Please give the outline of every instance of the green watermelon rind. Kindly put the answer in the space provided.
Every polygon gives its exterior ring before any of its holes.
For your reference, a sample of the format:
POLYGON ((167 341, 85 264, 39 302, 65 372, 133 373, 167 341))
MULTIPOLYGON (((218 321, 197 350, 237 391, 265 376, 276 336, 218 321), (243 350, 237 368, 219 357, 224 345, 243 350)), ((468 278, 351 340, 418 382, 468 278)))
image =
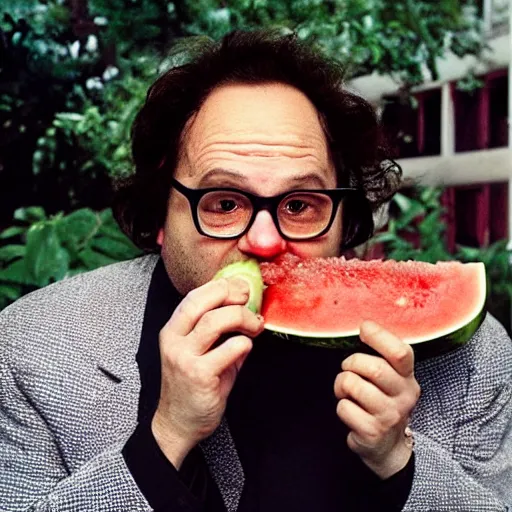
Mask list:
POLYGON ((238 278, 246 281, 250 289, 249 298, 245 306, 251 311, 256 314, 260 312, 262 302, 264 286, 259 264, 255 259, 249 259, 249 260, 233 263, 226 266, 216 273, 213 279, 228 278, 238 278))
MULTIPOLYGON (((416 360, 421 360, 445 354, 453 351, 467 344, 479 328, 484 320, 487 312, 485 305, 476 316, 468 323, 462 327, 446 335, 417 343, 410 343, 414 351, 416 360)), ((308 337, 268 330, 273 336, 290 341, 310 346, 324 348, 334 349, 351 353, 356 352, 370 353, 374 354, 375 351, 362 342, 358 335, 354 335, 335 337, 308 337)))

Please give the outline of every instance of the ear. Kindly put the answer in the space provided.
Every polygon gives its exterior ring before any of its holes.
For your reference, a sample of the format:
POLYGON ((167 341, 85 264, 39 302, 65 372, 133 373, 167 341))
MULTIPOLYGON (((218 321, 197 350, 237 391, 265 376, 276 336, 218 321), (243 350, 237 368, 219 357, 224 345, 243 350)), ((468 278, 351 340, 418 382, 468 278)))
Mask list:
POLYGON ((164 235, 164 231, 162 227, 158 232, 156 240, 156 242, 160 247, 163 245, 164 235))

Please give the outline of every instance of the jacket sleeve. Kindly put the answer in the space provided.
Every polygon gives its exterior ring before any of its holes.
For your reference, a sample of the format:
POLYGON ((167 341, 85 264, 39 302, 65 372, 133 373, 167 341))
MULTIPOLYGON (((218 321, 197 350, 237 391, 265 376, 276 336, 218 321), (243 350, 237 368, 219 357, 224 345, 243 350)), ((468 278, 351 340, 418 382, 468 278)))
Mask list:
POLYGON ((412 424, 415 435, 415 471, 411 492, 403 510, 407 512, 452 512, 456 511, 487 512, 504 512, 512 509, 512 342, 500 324, 489 316, 469 344, 453 352, 418 364, 416 373, 422 389, 422 396, 414 414, 412 424))
POLYGON ((38 411, 38 406, 29 401, 17 384, 14 372, 9 367, 4 351, 0 352, 0 508, 3 512, 20 511, 70 511, 74 510, 139 511, 151 510, 135 484, 124 462, 121 452, 121 447, 113 447, 84 464, 79 470, 71 474, 44 418, 38 411))
MULTIPOLYGON (((5 512, 23 511, 28 512, 77 512, 84 511, 121 512, 154 510, 138 486, 123 457, 124 442, 113 446, 85 462, 75 471, 70 470, 44 418, 38 411, 38 405, 31 403, 17 384, 15 376, 0 350, 0 511, 5 512)), ((175 475, 166 482, 166 510, 184 512, 195 512, 202 509, 199 500, 194 500, 188 488, 179 478, 178 472, 174 471, 175 475)), ((129 438, 128 443, 138 442, 129 438)))

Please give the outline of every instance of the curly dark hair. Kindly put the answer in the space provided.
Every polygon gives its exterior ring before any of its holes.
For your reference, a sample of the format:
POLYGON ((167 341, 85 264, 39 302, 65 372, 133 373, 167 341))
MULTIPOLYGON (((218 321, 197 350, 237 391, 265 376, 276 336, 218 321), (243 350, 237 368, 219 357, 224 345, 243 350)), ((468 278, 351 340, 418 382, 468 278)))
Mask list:
POLYGON ((115 217, 123 230, 137 246, 147 251, 159 250, 156 241, 158 230, 164 225, 171 186, 170 180, 179 156, 182 134, 187 121, 198 111, 209 94, 217 87, 228 84, 259 84, 273 82, 288 84, 303 92, 316 107, 323 125, 337 174, 338 186, 353 186, 360 190, 349 203, 344 202, 343 248, 353 247, 367 240, 374 233, 372 214, 394 194, 401 182, 401 169, 390 157, 375 111, 368 102, 343 88, 344 72, 340 64, 327 58, 298 40, 295 35, 282 35, 267 31, 237 31, 225 36, 220 42, 206 41, 188 63, 171 69, 161 76, 149 89, 145 103, 136 118, 132 128, 132 149, 136 172, 131 177, 117 184, 113 207, 115 217))

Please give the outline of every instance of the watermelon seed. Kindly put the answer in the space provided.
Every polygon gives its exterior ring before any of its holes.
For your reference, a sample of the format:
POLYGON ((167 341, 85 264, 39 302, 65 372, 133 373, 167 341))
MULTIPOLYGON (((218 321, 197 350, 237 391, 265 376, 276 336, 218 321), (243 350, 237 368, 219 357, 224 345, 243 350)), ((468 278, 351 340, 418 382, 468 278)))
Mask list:
POLYGON ((334 305, 338 305, 338 300, 334 300, 334 305))

